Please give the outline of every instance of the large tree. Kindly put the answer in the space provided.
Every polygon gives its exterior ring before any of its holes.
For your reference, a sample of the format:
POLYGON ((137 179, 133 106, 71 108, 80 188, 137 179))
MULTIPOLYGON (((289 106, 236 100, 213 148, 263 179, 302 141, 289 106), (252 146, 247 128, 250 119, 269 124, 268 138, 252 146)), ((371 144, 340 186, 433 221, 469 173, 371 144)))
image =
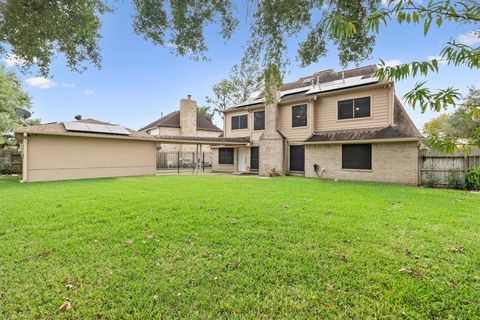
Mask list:
POLYGON ((0 144, 3 145, 7 142, 10 143, 14 143, 14 141, 10 139, 6 139, 5 135, 11 133, 13 129, 27 124, 38 123, 38 120, 28 120, 26 122, 19 118, 15 111, 16 108, 31 109, 31 101, 29 95, 22 90, 20 81, 19 81, 14 72, 6 72, 0 64, 0 144))
POLYGON ((261 90, 262 86, 261 72, 258 67, 254 62, 245 59, 238 65, 234 65, 231 70, 228 78, 222 79, 212 87, 213 95, 211 96, 207 96, 206 99, 207 104, 213 109, 213 111, 223 117, 223 111, 246 100, 255 92, 261 90))
POLYGON ((428 135, 430 144, 436 149, 442 151, 451 152, 458 149, 468 152, 472 151, 474 147, 480 147, 480 116, 479 112, 480 100, 480 88, 471 87, 463 99, 461 104, 450 114, 442 114, 426 123, 424 126, 424 132, 428 135))
MULTIPOLYGON (((208 25, 216 25, 223 39, 229 39, 235 31, 240 18, 245 19, 250 29, 250 38, 245 48, 246 58, 261 64, 268 96, 281 83, 287 60, 287 44, 295 42, 298 47, 298 59, 301 65, 308 65, 318 61, 327 54, 328 43, 333 43, 339 51, 339 63, 344 66, 351 62, 358 64, 370 56, 378 33, 387 29, 381 26, 393 23, 421 25, 426 37, 432 27, 442 28, 445 23, 470 26, 474 37, 480 37, 480 6, 478 0, 432 0, 428 1, 404 0, 250 0, 246 1, 246 12, 237 9, 232 0, 195 0, 189 1, 167 0, 132 0, 135 10, 133 28, 136 33, 158 45, 167 46, 177 54, 199 60, 208 58, 205 31, 208 25)), ((42 73, 47 74, 52 57, 58 52, 66 55, 69 66, 77 71, 85 60, 100 65, 98 45, 101 15, 109 11, 106 0, 0 0, 0 43, 18 58, 24 60, 26 68, 37 65, 42 73)), ((460 97, 459 89, 452 87, 432 91, 426 82, 420 82, 404 97, 413 106, 420 106, 421 110, 431 109, 438 111, 445 107, 458 104, 460 97)), ((439 55, 442 62, 459 67, 465 66, 476 70, 480 69, 480 48, 450 40, 445 42, 439 55)), ((409 77, 426 76, 438 71, 439 58, 431 61, 413 61, 394 67, 389 67, 382 63, 378 75, 382 78, 400 80, 409 77)), ((446 33, 443 37, 453 39, 455 35, 446 33)))

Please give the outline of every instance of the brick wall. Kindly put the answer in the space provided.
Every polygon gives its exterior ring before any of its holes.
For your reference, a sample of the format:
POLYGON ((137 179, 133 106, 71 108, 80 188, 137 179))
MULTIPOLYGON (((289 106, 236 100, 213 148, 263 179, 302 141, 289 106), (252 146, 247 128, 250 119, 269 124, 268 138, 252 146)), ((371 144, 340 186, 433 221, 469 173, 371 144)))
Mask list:
POLYGON ((13 173, 20 174, 22 171, 22 161, 21 152, 17 150, 7 149, 0 149, 0 164, 7 163, 11 164, 12 165, 13 173))
POLYGON ((416 185, 418 181, 418 144, 415 142, 401 142, 397 143, 378 143, 372 144, 372 170, 364 170, 342 169, 342 148, 341 144, 310 145, 305 145, 305 176, 310 177, 317 177, 312 166, 316 163, 325 170, 322 178, 331 179, 369 181, 408 184, 416 185))

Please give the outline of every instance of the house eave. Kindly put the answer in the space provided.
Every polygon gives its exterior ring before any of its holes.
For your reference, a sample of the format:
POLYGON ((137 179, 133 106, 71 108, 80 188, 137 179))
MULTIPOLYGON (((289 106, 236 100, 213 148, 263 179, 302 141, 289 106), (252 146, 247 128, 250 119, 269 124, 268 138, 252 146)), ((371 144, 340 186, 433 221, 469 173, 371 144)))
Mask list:
POLYGON ((422 139, 417 137, 416 137, 413 137, 409 138, 402 138, 380 139, 375 139, 353 140, 349 140, 327 141, 305 141, 304 144, 307 145, 329 144, 349 144, 370 143, 381 143, 402 142, 418 142, 422 139))

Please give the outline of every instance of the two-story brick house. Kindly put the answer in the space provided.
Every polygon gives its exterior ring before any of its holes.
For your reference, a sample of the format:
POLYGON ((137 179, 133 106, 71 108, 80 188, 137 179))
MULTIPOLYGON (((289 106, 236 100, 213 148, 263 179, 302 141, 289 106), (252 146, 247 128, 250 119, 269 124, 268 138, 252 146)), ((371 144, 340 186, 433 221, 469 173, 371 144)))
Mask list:
MULTIPOLYGON (((143 132, 153 136, 195 137, 206 138, 219 137, 223 131, 215 125, 209 117, 197 113, 197 102, 189 96, 185 99, 180 99, 180 109, 163 116, 138 130, 139 132, 143 132)), ((158 144, 158 150, 161 152, 175 152, 179 151, 186 152, 192 152, 196 150, 196 145, 186 144, 158 144)), ((203 145, 203 152, 209 152, 210 150, 208 145, 203 145)))
POLYGON ((416 184, 418 175, 418 147, 421 136, 396 96, 393 80, 380 80, 374 76, 377 69, 374 65, 340 72, 325 70, 291 83, 284 84, 274 98, 272 103, 266 104, 262 94, 224 112, 224 138, 248 137, 250 141, 249 146, 217 147, 213 148, 213 170, 220 172, 257 172, 261 175, 269 175, 274 171, 281 174, 303 175, 309 177, 320 177, 332 179, 378 181, 411 184, 416 184))

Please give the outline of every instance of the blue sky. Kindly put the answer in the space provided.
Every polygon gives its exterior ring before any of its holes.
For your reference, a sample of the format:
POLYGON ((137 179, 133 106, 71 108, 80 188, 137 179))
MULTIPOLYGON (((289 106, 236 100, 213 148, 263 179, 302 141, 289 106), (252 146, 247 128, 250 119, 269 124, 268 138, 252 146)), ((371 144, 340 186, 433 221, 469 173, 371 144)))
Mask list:
MULTIPOLYGON (((242 48, 248 39, 248 29, 243 18, 238 30, 227 43, 219 36, 215 28, 209 27, 207 37, 209 62, 195 62, 186 57, 177 57, 167 48, 155 46, 141 37, 133 34, 131 25, 133 12, 130 1, 122 1, 117 4, 115 13, 104 16, 102 30, 103 38, 100 42, 102 57, 102 68, 99 70, 90 65, 84 73, 71 72, 66 66, 65 61, 60 55, 54 62, 51 69, 52 79, 37 79, 35 74, 18 74, 24 82, 23 88, 33 97, 33 112, 44 122, 71 120, 77 114, 127 126, 133 129, 137 129, 167 113, 178 109, 178 101, 189 94, 202 105, 214 84, 228 75, 230 68, 241 60, 242 48)), ((466 41, 475 46, 480 45, 480 41, 467 33, 473 30, 473 26, 446 24, 439 29, 433 28, 426 39, 423 35, 422 28, 415 26, 401 26, 393 24, 382 30, 376 41, 376 45, 371 59, 361 64, 378 63, 380 58, 392 63, 406 62, 414 60, 424 60, 431 56, 438 56, 443 44, 451 38, 466 41)), ((428 80, 431 88, 445 88, 452 85, 464 92, 471 85, 480 86, 480 79, 478 71, 441 65, 439 73, 430 76, 428 80)), ((337 53, 333 47, 325 58, 319 62, 306 68, 300 68, 296 60, 296 45, 301 39, 289 39, 289 55, 291 63, 284 81, 288 82, 320 70, 331 68, 339 70, 337 53)), ((422 128, 422 124, 436 115, 432 112, 422 113, 407 106, 408 112, 418 127, 422 128)), ((422 79, 411 79, 396 83, 396 92, 399 97, 412 88, 415 82, 422 79)), ((3 63, 11 70, 16 70, 16 67, 4 59, 3 63)), ((221 119, 217 117, 215 121, 220 127, 221 119)), ((239 5, 240 13, 244 10, 243 5, 239 5)))

